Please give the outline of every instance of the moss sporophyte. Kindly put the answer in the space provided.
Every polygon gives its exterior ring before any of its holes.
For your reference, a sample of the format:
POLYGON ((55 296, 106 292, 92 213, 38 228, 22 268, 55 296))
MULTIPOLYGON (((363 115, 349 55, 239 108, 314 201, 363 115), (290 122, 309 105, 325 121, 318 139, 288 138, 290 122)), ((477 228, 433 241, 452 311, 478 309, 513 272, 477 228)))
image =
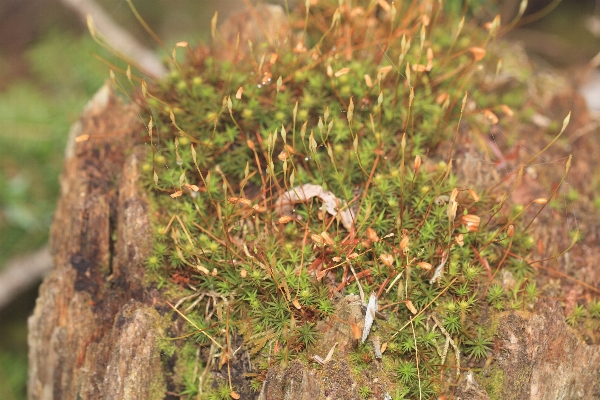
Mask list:
MULTIPOLYGON (((489 89, 502 64, 492 53, 500 26, 499 17, 483 27, 456 13, 442 1, 397 5, 386 2, 306 1, 287 16, 293 33, 260 43, 245 42, 225 43, 213 28, 213 46, 229 48, 230 60, 190 49, 186 63, 176 59, 176 46, 169 76, 157 82, 143 85, 135 100, 148 111, 147 136, 149 147, 145 181, 154 209, 156 232, 153 254, 147 259, 147 286, 157 286, 176 301, 177 312, 189 322, 186 337, 200 350, 187 352, 193 360, 179 378, 182 395, 238 396, 240 382, 231 382, 230 363, 244 351, 251 363, 248 386, 257 391, 267 369, 276 361, 285 367, 291 359, 314 360, 306 351, 320 340, 317 322, 333 318, 339 299, 348 294, 360 294, 371 327, 364 320, 350 321, 357 345, 347 359, 355 372, 383 362, 376 375, 394 398, 434 398, 437 394, 450 393, 462 369, 484 366, 493 344, 489 313, 533 303, 538 293, 529 281, 532 271, 525 272, 510 289, 503 284, 498 271, 511 260, 524 259, 533 241, 520 225, 522 212, 510 214, 505 198, 487 187, 465 187, 453 170, 453 152, 457 143, 472 140, 501 119, 518 122, 519 96, 512 96, 512 104, 499 104, 489 89), (228 370, 228 381, 212 383, 208 370, 228 370)), ((370 397, 370 389, 359 382, 361 397, 370 397)), ((546 201, 537 199, 526 208, 546 201)))

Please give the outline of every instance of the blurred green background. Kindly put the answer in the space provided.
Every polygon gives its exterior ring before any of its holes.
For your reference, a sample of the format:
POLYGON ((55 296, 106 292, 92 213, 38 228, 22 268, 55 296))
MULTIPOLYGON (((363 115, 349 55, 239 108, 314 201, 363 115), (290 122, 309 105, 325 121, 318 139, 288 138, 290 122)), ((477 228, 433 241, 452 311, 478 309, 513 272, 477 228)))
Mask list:
MULTIPOLYGON (((120 60, 103 50, 93 41, 80 17, 59 0, 0 0, 0 113, 0 271, 13 257, 29 254, 45 245, 59 189, 58 176, 61 171, 65 145, 70 125, 76 121, 85 104, 108 77, 108 67, 92 55, 96 54, 117 65, 120 60)), ((219 9, 219 20, 223 20, 229 12, 243 8, 243 0, 145 0, 134 2, 143 17, 168 46, 179 40, 193 42, 208 36, 212 14, 219 9)), ((27 370, 26 320, 33 308, 37 291, 37 282, 30 289, 12 300, 10 304, 0 309, 0 399, 25 399, 27 370)), ((566 45, 556 54, 550 54, 540 46, 539 53, 554 64, 561 65, 587 61, 600 49, 598 40, 583 23, 577 22, 598 13, 600 6, 596 0, 572 0, 563 2, 544 19, 526 27, 558 38, 566 45)), ((155 44, 135 19, 125 0, 96 0, 97 4, 116 22, 126 29, 147 47, 156 48, 155 44)), ((504 13, 509 14, 518 6, 519 1, 503 1, 504 13)), ((540 9, 552 1, 530 1, 529 13, 540 9)), ((526 44, 535 51, 536 44, 526 44)))

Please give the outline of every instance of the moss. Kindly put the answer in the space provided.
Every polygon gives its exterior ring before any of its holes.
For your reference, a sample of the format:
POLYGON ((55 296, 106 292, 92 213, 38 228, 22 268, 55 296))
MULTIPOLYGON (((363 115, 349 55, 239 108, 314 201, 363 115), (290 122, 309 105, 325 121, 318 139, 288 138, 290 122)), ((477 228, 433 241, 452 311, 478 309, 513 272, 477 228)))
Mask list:
POLYGON ((174 375, 173 380, 176 385, 183 388, 182 393, 187 395, 193 398, 193 394, 198 392, 198 378, 202 371, 203 366, 199 358, 199 348, 197 344, 192 341, 186 341, 183 346, 179 346, 176 354, 175 365, 173 369, 174 375))
MULTIPOLYGON (((461 16, 436 10, 436 24, 428 25, 417 8, 406 4, 394 17, 363 2, 354 7, 326 1, 311 7, 303 49, 290 41, 269 49, 264 64, 257 53, 228 62, 196 53, 186 64, 173 64, 168 78, 146 87, 137 98, 148 113, 150 150, 144 166, 144 184, 150 193, 155 219, 154 251, 147 261, 147 286, 157 286, 168 299, 194 294, 185 305, 192 304, 185 333, 199 344, 185 343, 177 358, 177 374, 187 388, 192 348, 218 346, 227 354, 234 352, 229 339, 233 333, 243 336, 244 349, 262 374, 274 359, 286 365, 317 339, 315 324, 332 316, 339 293, 379 293, 379 306, 386 309, 386 321, 376 320, 370 335, 379 335, 387 348, 382 382, 410 396, 432 398, 447 386, 458 363, 482 363, 490 345, 486 295, 489 279, 479 264, 482 258, 497 264, 509 250, 525 257, 530 246, 527 234, 506 234, 521 214, 503 209, 492 189, 464 186, 452 169, 452 153, 442 152, 460 130, 481 132, 488 127, 480 116, 464 112, 470 96, 476 97, 479 110, 495 109, 499 98, 517 110, 524 102, 521 91, 499 94, 485 91, 499 61, 492 55, 479 59, 493 35, 468 21, 457 39, 447 32, 457 26, 461 16), (321 186, 322 191, 286 208, 281 202, 309 189, 321 186), (455 359, 452 347, 446 356, 440 350, 450 339, 465 359, 455 359), (373 43, 386 43, 385 54, 373 50, 373 43), (479 342, 473 358, 463 356, 479 342), (365 26, 378 26, 372 31, 365 35, 365 26)), ((361 388, 368 384, 359 378, 362 372, 374 373, 370 346, 360 346, 348 359, 361 388)), ((523 306, 526 279, 533 271, 513 263, 509 267, 524 279, 500 306, 523 306)), ((303 27, 305 11, 301 8, 289 18, 303 27)), ((346 359, 322 369, 332 371, 346 359)))
POLYGON ((502 369, 496 367, 492 367, 488 372, 479 375, 479 379, 481 380, 484 387, 487 393, 491 400, 499 400, 503 399, 504 374, 502 369))

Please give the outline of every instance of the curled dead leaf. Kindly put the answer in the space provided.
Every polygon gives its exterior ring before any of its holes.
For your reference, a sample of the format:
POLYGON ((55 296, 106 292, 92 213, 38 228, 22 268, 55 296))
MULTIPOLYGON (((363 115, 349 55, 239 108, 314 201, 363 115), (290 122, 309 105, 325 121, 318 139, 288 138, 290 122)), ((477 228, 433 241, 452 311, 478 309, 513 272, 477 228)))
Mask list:
POLYGON ((301 186, 297 186, 282 194, 277 201, 276 209, 280 210, 281 214, 290 214, 294 204, 307 201, 317 196, 324 203, 326 212, 333 216, 339 216, 341 224, 349 231, 354 228, 354 215, 351 209, 347 205, 346 201, 338 199, 332 192, 325 190, 320 185, 306 184, 301 186))
POLYGON ((171 194, 170 197, 175 198, 179 197, 181 196, 183 192, 180 189, 179 191, 175 191, 177 192, 171 194))

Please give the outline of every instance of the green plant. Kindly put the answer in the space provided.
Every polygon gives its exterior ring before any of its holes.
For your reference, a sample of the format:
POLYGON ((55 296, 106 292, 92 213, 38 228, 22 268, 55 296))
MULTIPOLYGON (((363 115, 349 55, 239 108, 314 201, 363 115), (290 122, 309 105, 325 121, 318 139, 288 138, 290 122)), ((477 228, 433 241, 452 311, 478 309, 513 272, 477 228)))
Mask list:
POLYGON ((370 387, 366 386, 360 386, 358 389, 358 394, 360 398, 365 399, 369 398, 370 397, 372 392, 370 387))
POLYGON ((490 286, 488 292, 487 297, 488 303, 493 304, 502 300, 505 295, 503 287, 499 284, 495 283, 490 286))
POLYGON ((211 390, 208 394, 207 392, 206 398, 209 400, 229 400, 232 398, 231 395, 232 391, 228 385, 224 384, 220 385, 216 388, 217 389, 211 390))
MULTIPOLYGON (((143 183, 149 190, 157 226, 154 252, 146 264, 158 277, 156 287, 169 286, 169 276, 183 277, 200 297, 189 294, 189 334, 202 346, 219 346, 225 353, 233 351, 228 339, 233 331, 243 336, 244 348, 262 373, 273 359, 285 364, 317 341, 316 322, 334 316, 338 293, 377 294, 380 307, 395 307, 384 322, 376 319, 373 329, 384 340, 396 366, 388 380, 395 376, 411 396, 432 398, 443 388, 438 376, 449 360, 439 349, 452 345, 457 368, 461 350, 477 361, 487 355, 493 339, 484 335, 480 308, 488 285, 487 301, 501 310, 505 294, 498 278, 483 273, 482 265, 503 263, 509 252, 526 252, 530 245, 524 232, 514 233, 514 223, 528 206, 505 211, 491 190, 463 187, 453 171, 452 153, 438 153, 440 142, 457 139, 462 124, 479 133, 486 128, 484 120, 464 111, 470 96, 474 96, 486 119, 497 105, 481 84, 495 73, 498 61, 484 58, 484 47, 495 38, 498 26, 484 32, 468 22, 453 38, 440 25, 457 26, 461 18, 436 8, 437 22, 429 27, 417 6, 407 4, 379 24, 380 30, 364 35, 365 26, 381 18, 372 2, 361 2, 361 6, 328 1, 300 6, 300 12, 289 17, 304 27, 301 42, 284 41, 259 52, 258 42, 238 49, 246 61, 193 55, 187 65, 173 60, 168 78, 144 87, 135 99, 147 112, 149 155, 141 169, 148 171, 143 183), (387 43, 384 57, 371 49, 373 43, 387 43), (420 33, 420 40, 414 40, 405 32, 420 33)), ((529 263, 512 256, 506 267, 521 279, 508 296, 512 307, 519 308, 539 295, 535 285, 521 286, 534 273, 529 263)), ((354 371, 372 367, 372 348, 364 343, 349 356, 354 371)))
POLYGON ((444 323, 444 328, 451 334, 456 334, 460 332, 461 328, 461 323, 460 316, 458 315, 450 315, 444 320, 443 325, 444 323))
POLYGON ((483 358, 487 357, 487 354, 491 347, 493 343, 492 339, 486 336, 482 327, 477 328, 477 335, 473 338, 464 342, 467 346, 467 354, 477 360, 483 358))
POLYGON ((412 361, 402 361, 399 365, 396 371, 396 375, 399 381, 406 385, 414 383, 417 379, 417 369, 416 364, 412 361))
POLYGON ((525 302, 533 304, 536 301, 540 294, 540 291, 537 287, 536 283, 534 282, 528 282, 525 288, 524 294, 525 302))
POLYGON ((592 301, 588 306, 588 311, 591 317, 598 319, 600 319, 600 300, 595 300, 597 301, 592 301))
POLYGON ((315 329, 314 323, 310 323, 306 322, 297 329, 295 334, 297 339, 299 343, 303 345, 305 348, 313 344, 317 341, 318 335, 315 329))
POLYGON ((584 318, 586 313, 583 305, 575 305, 569 314, 566 319, 567 323, 573 327, 576 327, 584 318))

